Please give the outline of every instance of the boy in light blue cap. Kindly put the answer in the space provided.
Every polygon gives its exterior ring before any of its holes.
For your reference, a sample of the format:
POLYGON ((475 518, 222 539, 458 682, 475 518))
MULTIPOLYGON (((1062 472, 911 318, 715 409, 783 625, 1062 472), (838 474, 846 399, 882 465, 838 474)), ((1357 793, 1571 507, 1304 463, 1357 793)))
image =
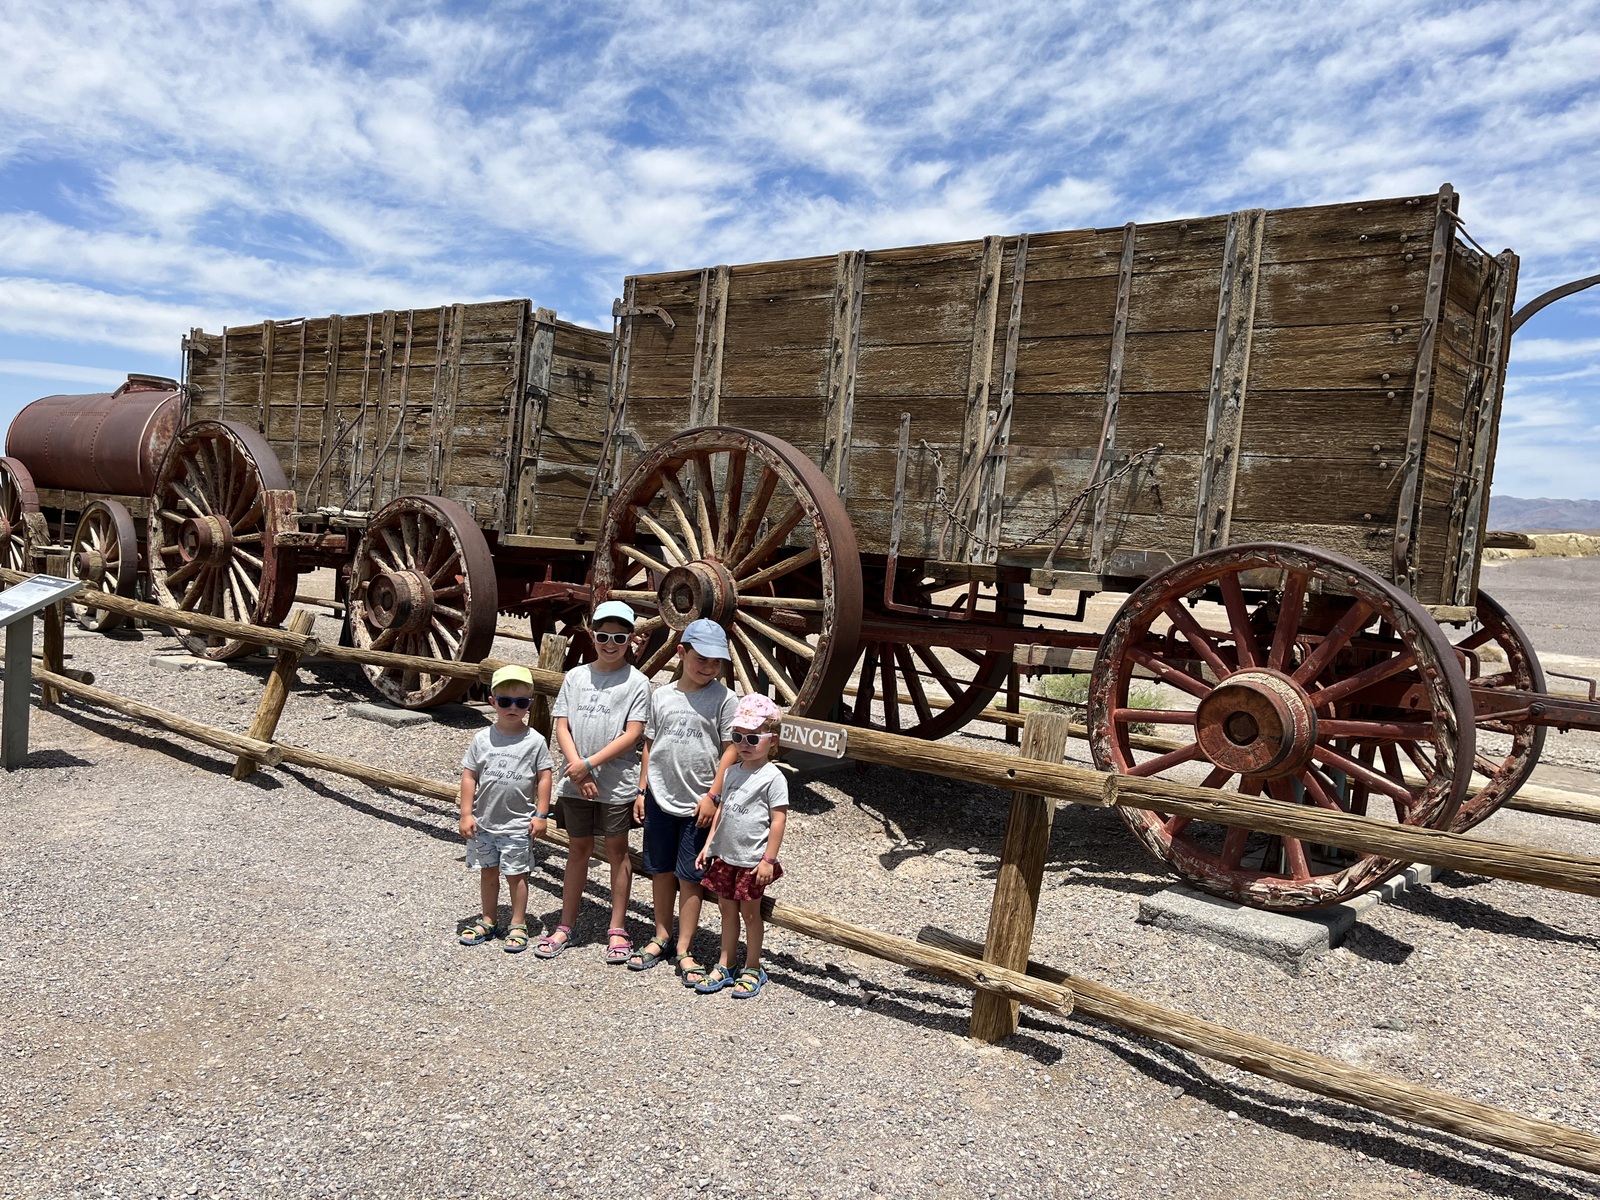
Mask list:
POLYGON ((655 935, 628 959, 629 969, 644 970, 656 965, 676 945, 672 957, 684 986, 693 987, 705 978, 706 970, 690 954, 704 895, 696 859, 708 836, 724 771, 735 759, 729 736, 739 699, 719 679, 731 659, 726 632, 715 621, 701 618, 685 627, 678 649, 682 667, 675 682, 655 689, 646 728, 640 789, 634 806, 635 819, 643 822, 643 867, 652 878, 655 935), (679 931, 675 942, 671 939, 676 900, 679 931))

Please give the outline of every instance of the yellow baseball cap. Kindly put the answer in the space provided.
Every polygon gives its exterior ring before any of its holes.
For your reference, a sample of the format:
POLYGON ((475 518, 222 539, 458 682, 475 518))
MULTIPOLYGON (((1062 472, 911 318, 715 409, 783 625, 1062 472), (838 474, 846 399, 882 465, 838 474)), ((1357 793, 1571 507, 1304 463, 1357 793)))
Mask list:
POLYGON ((491 679, 491 691, 505 683, 518 682, 526 685, 531 688, 533 684, 533 678, 528 668, 517 664, 508 664, 496 670, 491 679))

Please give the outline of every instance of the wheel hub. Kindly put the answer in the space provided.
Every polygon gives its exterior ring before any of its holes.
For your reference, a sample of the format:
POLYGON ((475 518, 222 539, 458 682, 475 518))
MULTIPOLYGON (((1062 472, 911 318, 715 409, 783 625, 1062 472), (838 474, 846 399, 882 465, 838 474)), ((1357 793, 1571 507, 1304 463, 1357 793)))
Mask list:
POLYGON ((184 522, 180 529, 177 542, 181 555, 186 562, 199 560, 209 563, 219 563, 231 554, 233 536, 231 526, 225 519, 217 516, 194 517, 184 522))
POLYGON ((1234 674, 1200 701, 1196 719, 1197 740, 1204 756, 1216 766, 1248 776, 1276 778, 1297 773, 1308 763, 1316 737, 1316 715, 1307 693, 1284 674, 1264 669, 1245 669, 1234 674))
POLYGON ((98 551, 85 549, 78 552, 75 558, 75 566, 77 577, 87 585, 98 585, 105 575, 105 559, 98 551))
POLYGON ((708 618, 726 627, 733 619, 737 606, 738 595, 732 574, 721 562, 698 560, 672 569, 663 578, 657 592, 661 615, 670 628, 681 632, 693 619, 708 618))
POLYGON ((433 590, 426 577, 416 571, 379 572, 368 584, 366 598, 369 622, 379 630, 393 628, 401 632, 425 625, 433 606, 433 590))

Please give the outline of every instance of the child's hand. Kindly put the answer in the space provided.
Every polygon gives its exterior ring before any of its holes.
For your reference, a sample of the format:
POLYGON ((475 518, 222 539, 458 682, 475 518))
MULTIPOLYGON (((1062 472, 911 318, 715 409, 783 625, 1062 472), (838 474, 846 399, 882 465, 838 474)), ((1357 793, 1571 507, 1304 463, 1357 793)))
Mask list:
POLYGON ((463 837, 469 839, 477 835, 479 827, 474 815, 468 814, 461 817, 458 827, 463 837))
POLYGON ((765 886, 772 881, 774 874, 773 864, 763 859, 755 869, 756 880, 758 885, 765 886))
POLYGON ((712 822, 716 811, 716 805, 709 792, 700 797, 697 802, 694 816, 698 828, 708 828, 712 822))
POLYGON ((637 796, 633 806, 633 819, 638 823, 642 824, 645 819, 645 799, 642 794, 637 796))
POLYGON ((535 814, 530 820, 529 831, 532 838, 537 839, 543 835, 547 829, 549 823, 548 818, 535 814))
POLYGON ((707 862, 707 851, 703 848, 698 854, 695 861, 695 867, 697 871, 705 871, 707 862))
POLYGON ((600 794, 598 786, 594 780, 586 774, 582 779, 578 781, 580 794, 585 800, 597 800, 600 794))

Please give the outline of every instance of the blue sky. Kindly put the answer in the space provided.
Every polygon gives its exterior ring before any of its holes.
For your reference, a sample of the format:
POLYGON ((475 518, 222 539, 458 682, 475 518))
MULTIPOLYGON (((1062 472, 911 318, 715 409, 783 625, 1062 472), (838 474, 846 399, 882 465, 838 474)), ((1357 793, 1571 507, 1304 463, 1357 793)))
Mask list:
MULTIPOLYGON (((1455 184, 1476 239, 1523 255, 1521 298, 1600 268, 1600 1, 1444 4, 1407 0, 1310 5, 991 3, 446 4, 303 0, 281 3, 0 3, 0 424, 37 395, 110 387, 129 370, 176 373, 179 339, 189 327, 522 295, 583 323, 608 326, 610 302, 629 272, 1035 231, 1404 194, 1455 184)), ((1519 496, 1600 497, 1600 289, 1541 313, 1515 340, 1495 490, 1519 496)))

